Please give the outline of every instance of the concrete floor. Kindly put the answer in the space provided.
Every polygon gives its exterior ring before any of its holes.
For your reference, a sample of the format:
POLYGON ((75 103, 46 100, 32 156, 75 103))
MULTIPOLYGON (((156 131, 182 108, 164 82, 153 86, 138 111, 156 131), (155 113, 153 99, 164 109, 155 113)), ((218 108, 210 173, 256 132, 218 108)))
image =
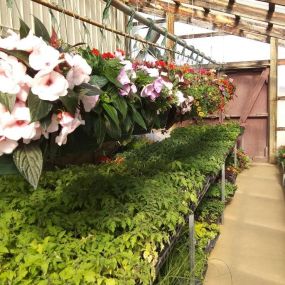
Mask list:
POLYGON ((224 218, 224 223, 221 227, 221 234, 216 246, 212 252, 209 259, 209 265, 204 285, 285 285, 285 192, 281 185, 281 177, 278 167, 272 165, 263 163, 258 164, 256 163, 239 175, 237 180, 238 190, 233 200, 230 205, 226 207, 224 218))

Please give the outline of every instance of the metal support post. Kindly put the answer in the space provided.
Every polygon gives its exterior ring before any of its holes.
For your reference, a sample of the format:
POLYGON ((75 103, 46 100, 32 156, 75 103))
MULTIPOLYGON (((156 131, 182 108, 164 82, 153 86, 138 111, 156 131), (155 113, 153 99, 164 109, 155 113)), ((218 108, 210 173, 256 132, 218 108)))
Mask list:
MULTIPOLYGON (((224 162, 222 166, 221 183, 221 200, 224 204, 225 202, 225 164, 224 162)), ((224 214, 222 214, 222 223, 224 223, 224 214)))
POLYGON ((190 285, 195 285, 195 242, 196 244, 195 237, 195 226, 194 217, 194 213, 191 213, 189 217, 189 263, 191 275, 190 280, 190 285))

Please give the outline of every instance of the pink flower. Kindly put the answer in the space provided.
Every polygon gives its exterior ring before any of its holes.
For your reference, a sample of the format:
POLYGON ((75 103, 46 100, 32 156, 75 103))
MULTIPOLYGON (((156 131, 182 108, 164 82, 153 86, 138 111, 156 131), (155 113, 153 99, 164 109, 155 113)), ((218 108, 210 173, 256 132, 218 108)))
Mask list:
POLYGON ((0 38, 0 48, 8 50, 12 50, 16 49, 18 43, 20 39, 20 36, 11 30, 8 30, 9 36, 5 38, 0 38))
POLYGON ((45 44, 44 45, 40 45, 40 46, 35 48, 29 56, 29 63, 31 67, 35 70, 39 70, 40 71, 40 75, 44 75, 51 72, 59 63, 63 62, 64 61, 59 59, 60 54, 59 51, 52 47, 45 44))
POLYGON ((15 150, 18 145, 18 142, 13 140, 8 139, 3 136, 0 136, 0 156, 4 154, 10 154, 15 150))
POLYGON ((125 84, 119 91, 120 95, 123 96, 128 96, 130 93, 135 94, 137 91, 137 87, 133 84, 125 84))
POLYGON ((75 117, 70 114, 71 113, 65 112, 61 112, 63 113, 58 114, 59 124, 60 124, 62 128, 60 133, 56 138, 56 142, 60 147, 62 144, 66 144, 67 140, 67 135, 71 133, 80 125, 86 123, 80 118, 80 114, 76 114, 75 117))
POLYGON ((82 95, 80 98, 81 102, 83 103, 84 109, 86 112, 90 112, 96 105, 99 99, 99 95, 91 96, 82 95))
POLYGON ((92 69, 88 64, 85 59, 84 59, 79 55, 75 54, 77 55, 72 56, 68 54, 65 54, 65 59, 67 62, 71 67, 71 68, 68 72, 66 77, 69 84, 69 88, 71 88, 71 89, 75 86, 77 86, 83 83, 85 83, 89 82, 92 69))
POLYGON ((125 58, 125 52, 119 49, 117 49, 114 54, 116 58, 117 58, 121 61, 123 61, 125 58))
POLYGON ((20 88, 19 84, 24 82, 27 81, 26 69, 25 65, 20 62, 13 56, 9 56, 2 52, 0 52, 0 92, 12 94, 16 94, 20 92, 20 88))
POLYGON ((118 82, 122 85, 130 84, 131 82, 127 74, 125 69, 123 69, 125 68, 121 69, 119 74, 117 78, 118 82))
MULTIPOLYGON (((32 31, 30 31, 28 35, 24 38, 21 39, 17 44, 17 49, 20 50, 26 51, 30 53, 34 51, 34 50, 38 50, 42 47, 48 46, 47 45, 43 39, 34 35, 32 31)), ((33 57, 35 55, 34 53, 33 57)))
POLYGON ((12 140, 17 141, 21 139, 32 139, 36 134, 36 127, 37 127, 36 123, 31 123, 30 113, 29 108, 27 108, 24 102, 16 102, 12 114, 6 110, 4 110, 3 106, 1 107, 0 118, 0 134, 6 138, 12 140))
POLYGON ((19 83, 20 89, 20 90, 17 94, 17 99, 18 99, 23 102, 26 102, 30 89, 30 86, 26 83, 21 83, 20 85, 19 83))
POLYGON ((59 97, 67 95, 68 82, 63 75, 55 71, 51 71, 51 72, 47 74, 42 76, 36 75, 32 86, 32 90, 33 94, 38 95, 39 98, 43 100, 52 101, 59 99, 59 97))
POLYGON ((51 118, 51 121, 49 125, 46 129, 42 129, 42 133, 47 140, 49 136, 49 133, 53 133, 58 131, 59 129, 59 120, 56 114, 53 114, 51 118))
POLYGON ((158 97, 159 97, 161 91, 164 86, 164 82, 165 83, 162 78, 158 77, 153 83, 146 85, 143 89, 141 93, 141 97, 151 97, 149 98, 153 101, 158 97))

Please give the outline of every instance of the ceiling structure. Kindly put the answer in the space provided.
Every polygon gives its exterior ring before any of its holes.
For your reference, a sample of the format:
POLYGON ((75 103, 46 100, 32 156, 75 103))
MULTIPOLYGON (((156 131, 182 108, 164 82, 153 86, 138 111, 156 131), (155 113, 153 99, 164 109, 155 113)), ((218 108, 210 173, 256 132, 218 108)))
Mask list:
MULTIPOLYGON (((229 34, 269 43, 271 37, 277 38, 280 46, 285 46, 285 0, 157 0, 153 1, 149 0, 144 1, 134 0, 124 0, 125 3, 134 7, 137 11, 161 17, 165 19, 169 15, 174 15, 175 21, 185 23, 192 24, 218 32, 216 35, 229 34)), ((215 36, 215 33, 196 34, 194 35, 186 34, 180 36, 182 39, 215 36)))

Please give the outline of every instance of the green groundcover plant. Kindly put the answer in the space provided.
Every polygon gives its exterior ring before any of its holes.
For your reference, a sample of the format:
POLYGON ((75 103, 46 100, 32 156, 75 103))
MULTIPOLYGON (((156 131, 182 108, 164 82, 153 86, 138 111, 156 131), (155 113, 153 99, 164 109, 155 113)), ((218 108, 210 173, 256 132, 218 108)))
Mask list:
POLYGON ((113 162, 95 166, 91 165, 69 167, 65 169, 44 173, 36 190, 18 176, 5 176, 0 178, 0 284, 41 284, 97 284, 108 285, 149 284, 155 277, 155 267, 160 253, 175 233, 178 225, 183 225, 185 215, 189 213, 189 204, 196 205, 199 193, 203 186, 206 176, 218 173, 228 151, 232 148, 240 130, 236 124, 213 126, 193 126, 174 130, 170 138, 161 142, 148 145, 120 154, 120 158, 113 162))

